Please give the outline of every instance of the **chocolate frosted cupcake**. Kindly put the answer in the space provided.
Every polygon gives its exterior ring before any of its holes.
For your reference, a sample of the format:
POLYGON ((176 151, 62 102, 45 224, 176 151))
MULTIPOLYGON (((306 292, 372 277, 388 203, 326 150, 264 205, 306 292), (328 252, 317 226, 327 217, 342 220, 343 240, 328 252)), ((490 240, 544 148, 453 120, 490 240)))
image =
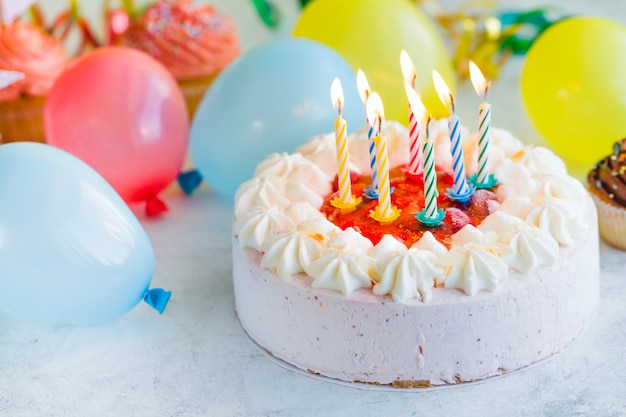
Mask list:
POLYGON ((602 238, 608 243, 626 251, 626 138, 614 143, 613 153, 597 162, 588 175, 588 183, 589 189, 598 209, 599 231, 602 238))

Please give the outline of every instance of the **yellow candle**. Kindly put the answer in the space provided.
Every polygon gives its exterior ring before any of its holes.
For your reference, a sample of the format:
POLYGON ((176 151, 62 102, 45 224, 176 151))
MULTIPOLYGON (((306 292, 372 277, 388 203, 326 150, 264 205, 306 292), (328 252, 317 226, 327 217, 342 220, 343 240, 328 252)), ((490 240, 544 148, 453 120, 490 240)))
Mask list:
POLYGON ((338 180, 339 196, 333 198, 330 202, 333 206, 342 210, 342 212, 351 211, 361 202, 361 198, 356 198, 352 193, 349 167, 348 160, 348 150, 346 126, 346 122, 342 117, 342 109, 344 100, 342 86, 339 79, 335 78, 331 85, 331 99, 333 104, 338 110, 338 117, 335 122, 336 154, 338 169, 338 180))
POLYGON ((373 122, 374 130, 374 136, 372 140, 375 144, 376 150, 377 171, 378 185, 378 204, 375 209, 370 211, 370 216, 381 223, 388 223, 398 218, 401 213, 399 209, 391 204, 391 197, 389 175, 387 144, 386 137, 381 134, 381 128, 384 117, 384 111, 382 101, 378 93, 372 92, 367 101, 367 109, 368 119, 373 122))

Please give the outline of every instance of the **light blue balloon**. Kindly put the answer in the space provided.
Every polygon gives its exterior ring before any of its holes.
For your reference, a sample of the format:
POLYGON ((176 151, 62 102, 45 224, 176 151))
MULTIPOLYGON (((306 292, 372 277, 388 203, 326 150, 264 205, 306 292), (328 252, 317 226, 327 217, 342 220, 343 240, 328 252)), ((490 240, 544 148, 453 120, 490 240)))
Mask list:
POLYGON ((88 165, 66 152, 48 145, 24 142, 0 145, 0 311, 15 318, 47 323, 68 324, 91 324, 109 321, 131 310, 146 294, 154 272, 154 253, 150 242, 143 228, 129 208, 108 183, 88 165))
POLYGON ((341 80, 344 97, 343 117, 346 121, 349 132, 359 129, 365 122, 365 110, 358 93, 354 71, 338 53, 323 44, 305 38, 288 38, 269 42, 251 50, 229 65, 216 79, 203 98, 193 120, 190 135, 190 147, 192 159, 205 180, 218 192, 233 195, 240 183, 252 177, 255 166, 269 154, 275 152, 291 152, 313 136, 333 131, 337 113, 331 101, 330 87, 335 76, 341 80))

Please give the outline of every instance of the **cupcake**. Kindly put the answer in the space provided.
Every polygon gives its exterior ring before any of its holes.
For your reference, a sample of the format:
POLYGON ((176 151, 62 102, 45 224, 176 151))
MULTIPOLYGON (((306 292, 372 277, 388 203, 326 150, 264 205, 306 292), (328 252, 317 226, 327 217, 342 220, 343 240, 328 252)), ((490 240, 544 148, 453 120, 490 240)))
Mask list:
POLYGON ((114 42, 146 52, 164 64, 178 81, 186 100, 189 113, 191 119, 206 90, 219 72, 233 60, 240 52, 239 39, 234 26, 227 16, 218 12, 213 6, 195 3, 190 0, 161 0, 148 7, 141 16, 133 20, 126 31, 114 42))
POLYGON ((588 175, 588 187, 598 209, 599 233, 606 242, 622 250, 626 250, 626 138, 614 143, 612 154, 597 162, 588 175))
POLYGON ((3 143, 18 141, 33 141, 44 142, 43 109, 46 96, 56 79, 65 68, 68 61, 63 47, 60 42, 39 27, 17 20, 9 24, 0 26, 0 70, 18 71, 24 74, 24 78, 0 91, 0 131, 3 143))

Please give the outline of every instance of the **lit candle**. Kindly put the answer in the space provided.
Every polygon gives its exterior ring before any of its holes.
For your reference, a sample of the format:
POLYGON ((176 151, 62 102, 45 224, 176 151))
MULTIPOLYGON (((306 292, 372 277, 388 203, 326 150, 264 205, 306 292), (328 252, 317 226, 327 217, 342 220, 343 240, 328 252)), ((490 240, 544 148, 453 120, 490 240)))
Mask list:
POLYGON ((487 166, 489 154, 489 145, 490 137, 489 133, 491 121, 491 106, 487 101, 487 93, 491 83, 487 82, 481 71, 473 61, 469 61, 469 66, 471 82, 476 92, 479 96, 483 96, 484 100, 479 107, 479 116, 478 120, 479 130, 478 155, 478 171, 470 177, 470 181, 478 188, 491 188, 497 184, 497 179, 491 174, 489 174, 487 166))
MULTIPOLYGON (((368 134, 368 148, 370 160, 371 178, 371 185, 363 191, 363 195, 371 199, 378 199, 378 182, 375 143, 373 142, 374 128, 374 122, 367 117, 367 122, 369 127, 368 134)), ((358 69, 356 78, 357 82, 357 88, 361 99, 364 105, 367 105, 367 101, 371 92, 369 84, 365 75, 361 69, 358 69)))
MULTIPOLYGON (((413 108, 409 100, 409 134, 410 138, 409 155, 409 162, 405 170, 406 177, 416 179, 414 178, 423 173, 422 160, 422 148, 420 140, 420 133, 423 123, 420 124, 415 114, 419 110, 413 108)), ((414 85, 417 74, 411 59, 406 51, 402 49, 400 56, 401 67, 406 86, 414 91, 414 85)))
POLYGON ((428 226, 438 226, 446 215, 443 209, 437 209, 437 198, 439 194, 437 187, 437 176, 435 168, 434 153, 434 143, 430 140, 428 127, 430 119, 424 106, 419 96, 415 90, 405 83, 408 99, 410 104, 420 121, 420 125, 424 127, 425 138, 423 141, 423 170, 424 198, 424 209, 416 214, 415 218, 422 223, 428 226))
POLYGON ((460 120, 455 112, 454 98, 445 82, 439 73, 433 69, 433 78, 436 90, 440 98, 446 107, 451 107, 451 114, 448 120, 449 132, 451 144, 451 149, 453 161, 454 181, 452 187, 448 189, 446 194, 451 198, 461 202, 467 202, 475 190, 475 186, 467 181, 461 137, 460 120))
POLYGON ((338 110, 338 116, 335 122, 336 154, 338 169, 338 179, 339 197, 334 197, 329 203, 343 212, 349 212, 354 210, 357 205, 361 202, 361 197, 357 198, 352 194, 349 168, 348 161, 348 150, 346 126, 346 122, 342 117, 342 109, 344 101, 342 86, 339 78, 335 78, 331 85, 331 99, 333 104, 338 110))
POLYGON ((370 211, 370 217, 382 223, 389 223, 399 217, 401 211, 396 207, 391 205, 391 196, 389 176, 387 145, 386 137, 381 134, 381 128, 384 117, 384 111, 382 101, 380 97, 377 93, 371 93, 367 101, 366 107, 369 121, 375 121, 373 124, 375 130, 373 140, 375 144, 376 151, 378 186, 378 204, 375 209, 370 211))

